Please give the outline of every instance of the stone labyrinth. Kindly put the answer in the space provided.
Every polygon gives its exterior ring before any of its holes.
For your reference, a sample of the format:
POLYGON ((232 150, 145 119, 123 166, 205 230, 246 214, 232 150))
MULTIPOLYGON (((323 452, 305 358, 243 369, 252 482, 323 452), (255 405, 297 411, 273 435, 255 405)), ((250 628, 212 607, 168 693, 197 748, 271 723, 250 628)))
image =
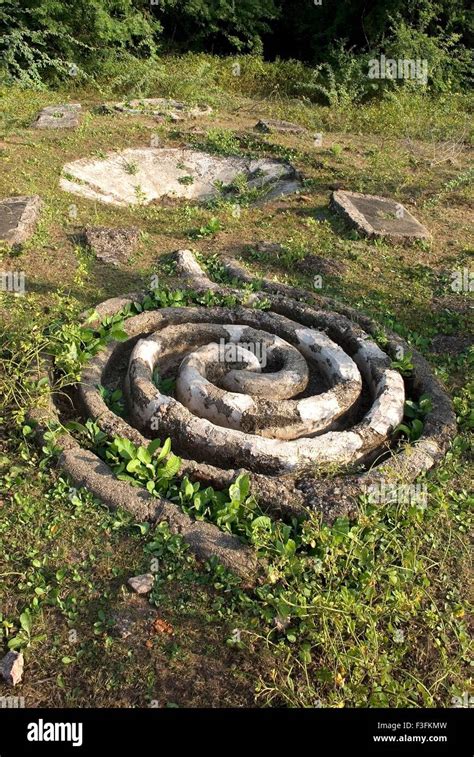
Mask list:
MULTIPOLYGON (((112 342, 89 362, 73 395, 78 416, 93 419, 108 436, 126 438, 138 445, 147 445, 152 438, 171 439, 173 451, 183 458, 179 476, 222 489, 233 483, 240 472, 250 472, 251 488, 262 508, 273 517, 305 516, 309 508, 321 513, 327 522, 342 514, 355 514, 357 496, 379 481, 409 483, 440 460, 456 427, 451 403, 420 354, 413 357, 414 371, 408 385, 391 364, 396 350, 408 348, 398 336, 388 334, 381 349, 374 337, 381 329, 359 313, 327 299, 266 280, 260 292, 217 285, 209 279, 189 250, 176 252, 176 270, 187 289, 235 298, 236 305, 167 307, 143 311, 124 320, 125 341, 112 342), (434 405, 425 422, 422 438, 413 445, 401 445, 394 430, 402 420, 407 390, 413 398, 428 393, 434 405), (119 417, 106 404, 98 387, 122 390, 127 404, 124 417, 119 417), (174 390, 164 393, 153 380, 157 369, 161 378, 174 378, 174 390)), ((137 518, 153 521, 167 520, 173 532, 180 533, 200 559, 214 555, 252 584, 258 567, 253 550, 211 524, 190 519, 174 502, 159 498, 116 478, 105 463, 67 434, 60 438, 60 464, 77 485, 85 486, 109 506, 126 508, 137 518)), ((144 293, 106 301, 97 307, 99 321, 143 300, 144 293)), ((244 283, 250 276, 234 259, 222 257, 222 262, 233 282, 244 283)), ((43 426, 61 418, 61 409, 52 404, 48 412, 34 411, 31 416, 43 426)))

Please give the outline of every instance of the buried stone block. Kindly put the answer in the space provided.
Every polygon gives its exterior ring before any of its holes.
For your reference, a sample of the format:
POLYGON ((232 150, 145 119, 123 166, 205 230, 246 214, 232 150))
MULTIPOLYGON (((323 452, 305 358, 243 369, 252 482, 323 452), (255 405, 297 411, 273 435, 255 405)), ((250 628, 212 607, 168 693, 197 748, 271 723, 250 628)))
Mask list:
POLYGON ((81 104, 73 103, 75 104, 65 104, 45 107, 38 115, 36 120, 32 126, 39 129, 74 128, 79 125, 79 113, 81 109, 81 104))
POLYGON ((117 153, 111 153, 104 159, 82 159, 74 161, 64 166, 60 186, 65 190, 84 197, 119 206, 141 204, 146 205, 156 200, 163 202, 170 198, 203 201, 216 197, 238 178, 245 177, 249 191, 259 190, 264 200, 296 191, 300 186, 299 177, 292 165, 264 158, 255 160, 238 156, 226 157, 213 155, 190 149, 168 148, 151 148, 127 149, 117 153))
POLYGON ((117 265, 121 262, 126 262, 135 249, 139 240, 140 232, 137 227, 121 228, 95 227, 86 227, 84 231, 84 241, 92 250, 97 258, 102 261, 113 265, 117 265))
POLYGON ((107 113, 115 111, 122 112, 131 115, 167 116, 173 120, 182 120, 183 117, 188 116, 195 118, 197 117, 210 115, 212 112, 212 107, 205 105, 201 106, 197 105, 192 106, 172 99, 160 98, 143 98, 120 102, 106 104, 100 108, 101 112, 107 113))
POLYGON ((403 205, 391 199, 378 196, 340 190, 333 193, 331 201, 332 207, 344 216, 346 220, 362 234, 371 238, 377 237, 387 239, 393 242, 413 241, 419 239, 431 239, 428 231, 403 205))
POLYGON ((306 133, 306 129, 296 124, 287 121, 274 119, 260 119, 257 123, 254 128, 263 133, 277 133, 300 134, 306 133))
POLYGON ((41 201, 39 196, 22 196, 7 198, 0 201, 0 241, 12 245, 20 244, 27 240, 33 233, 39 214, 41 206, 41 201))

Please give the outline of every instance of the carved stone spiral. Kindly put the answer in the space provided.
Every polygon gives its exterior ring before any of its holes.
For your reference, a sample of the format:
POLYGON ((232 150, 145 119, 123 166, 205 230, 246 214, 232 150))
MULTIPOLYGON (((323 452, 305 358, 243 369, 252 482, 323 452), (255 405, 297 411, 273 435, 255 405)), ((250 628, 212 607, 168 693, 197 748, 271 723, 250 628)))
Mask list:
MULTIPOLYGON (((427 393, 434 407, 425 420, 422 437, 413 445, 400 445, 395 429, 403 419, 407 382, 391 364, 399 349, 410 350, 404 341, 394 334, 385 334, 384 350, 375 341, 380 327, 358 312, 330 300, 263 279, 263 293, 219 286, 210 280, 189 251, 179 251, 176 259, 181 288, 233 297, 234 305, 169 307, 146 310, 123 321, 126 340, 111 343, 89 361, 75 390, 74 403, 80 416, 92 419, 110 437, 125 437, 137 445, 147 445, 150 439, 170 437, 173 451, 183 459, 179 475, 221 489, 230 485, 240 472, 249 472, 251 490, 263 508, 279 517, 304 516, 310 507, 331 522, 338 515, 356 513, 358 496, 371 483, 382 480, 410 482, 441 459, 455 431, 455 418, 450 401, 424 359, 413 349, 413 374, 408 383, 411 398, 427 393), (100 387, 122 390, 127 405, 122 418, 105 404, 100 387), (168 390, 160 389, 168 378, 168 390)), ((222 562, 247 579, 256 572, 256 558, 252 550, 211 524, 193 520, 174 503, 115 478, 105 462, 66 435, 62 438, 60 464, 75 483, 85 486, 110 506, 122 506, 143 520, 167 520, 173 532, 181 533, 199 557, 218 556, 222 562)), ((142 301, 143 294, 105 301, 96 308, 99 319, 117 314, 125 306, 142 301)), ((50 413, 35 412, 43 427, 61 416, 61 404, 51 403, 50 413)), ((248 274, 233 260, 222 259, 231 277, 248 280, 248 274)))
POLYGON ((339 344, 324 333, 325 314, 315 312, 311 328, 280 314, 244 308, 180 308, 159 314, 160 328, 138 342, 130 355, 126 385, 131 418, 144 435, 168 436, 185 452, 207 462, 246 467, 257 472, 292 472, 320 465, 357 463, 382 450, 394 429, 402 421, 405 396, 403 378, 390 367, 391 360, 365 333, 341 317, 336 325, 339 344), (153 372, 169 373, 176 366, 176 397, 161 394, 153 382, 153 372), (259 362, 257 353, 266 357, 259 362))

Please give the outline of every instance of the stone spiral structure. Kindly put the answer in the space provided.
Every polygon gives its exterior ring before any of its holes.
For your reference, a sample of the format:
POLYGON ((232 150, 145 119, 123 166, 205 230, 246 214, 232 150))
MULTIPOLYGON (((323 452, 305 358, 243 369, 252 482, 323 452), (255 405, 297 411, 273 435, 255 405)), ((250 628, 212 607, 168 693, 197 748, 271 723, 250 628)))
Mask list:
MULTIPOLYGON (((237 295, 239 304, 228 307, 172 307, 142 312, 123 321, 127 340, 111 343, 89 363, 75 392, 75 405, 83 417, 92 418, 107 435, 126 437, 136 444, 147 444, 150 439, 171 437, 173 451, 183 459, 180 475, 221 489, 231 484, 242 470, 251 473, 251 489, 261 506, 276 517, 304 516, 311 507, 329 521, 342 514, 356 514, 357 496, 379 479, 409 483, 440 460, 456 428, 452 405, 424 359, 415 352, 413 377, 408 386, 391 364, 398 348, 409 349, 399 337, 389 334, 383 351, 373 337, 381 329, 359 313, 327 299, 264 280, 262 293, 221 287, 209 280, 190 251, 179 251, 176 262, 181 288, 237 295), (412 398, 429 393, 434 408, 426 419, 422 438, 414 445, 397 446, 394 431, 402 419, 407 388, 412 398), (107 407, 97 387, 121 388, 126 399, 126 417, 120 418, 107 407), (175 378, 173 394, 157 389, 156 370, 162 378, 175 378)), ((109 505, 125 507, 138 517, 153 520, 167 519, 173 531, 181 533, 199 557, 216 556, 251 583, 257 568, 253 550, 211 524, 191 521, 176 505, 114 478, 107 465, 67 436, 62 438, 63 451, 60 462, 75 483, 86 486, 109 505)), ((99 319, 118 313, 125 305, 141 300, 139 295, 105 301, 97 309, 99 319)), ((235 261, 222 258, 231 277, 247 280, 249 276, 235 261)), ((44 426, 44 412, 35 417, 44 426)))
POLYGON ((197 455, 204 462, 216 461, 223 466, 236 465, 258 472, 294 472, 332 463, 339 465, 363 462, 373 453, 381 454, 391 434, 403 417, 405 393, 402 376, 390 368, 390 360, 365 333, 342 316, 332 320, 333 328, 347 352, 323 332, 314 329, 330 326, 324 313, 313 313, 311 328, 279 314, 239 307, 231 310, 224 308, 180 308, 157 312, 155 333, 137 343, 131 355, 127 375, 127 393, 132 420, 147 437, 153 429, 172 438, 185 453, 197 455), (178 363, 176 398, 161 394, 152 381, 153 369, 167 370, 178 363), (245 367, 226 360, 226 346, 253 345, 254 351, 242 350, 245 367), (346 428, 361 402, 363 385, 367 392, 370 408, 355 425, 346 428), (263 373, 258 362, 252 363, 250 355, 262 351, 276 369, 263 373))

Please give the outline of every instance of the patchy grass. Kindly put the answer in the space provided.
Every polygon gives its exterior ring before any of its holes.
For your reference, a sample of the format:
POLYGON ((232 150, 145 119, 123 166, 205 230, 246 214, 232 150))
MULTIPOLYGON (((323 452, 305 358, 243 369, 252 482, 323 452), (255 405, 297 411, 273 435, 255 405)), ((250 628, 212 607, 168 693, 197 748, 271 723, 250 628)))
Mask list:
POLYGON ((1 252, 0 269, 26 272, 26 297, 1 294, 0 408, 0 582, 2 642, 25 650, 25 680, 17 690, 29 706, 318 706, 450 706, 452 696, 469 690, 467 613, 470 449, 472 422, 472 354, 469 350, 471 295, 451 290, 452 273, 471 266, 472 236, 467 209, 472 198, 467 98, 448 96, 430 104, 420 96, 400 97, 354 109, 318 107, 270 87, 267 73, 243 67, 240 79, 206 56, 191 56, 185 61, 171 62, 146 79, 147 67, 110 78, 107 92, 89 88, 68 93, 1 91, 0 196, 38 193, 45 202, 40 224, 33 238, 14 253, 1 252), (375 507, 365 502, 358 522, 341 521, 328 529, 314 517, 306 525, 288 524, 254 542, 268 562, 266 576, 254 592, 246 592, 216 564, 198 566, 177 537, 133 523, 125 513, 109 513, 86 492, 72 490, 50 463, 48 448, 38 455, 25 424, 26 406, 40 399, 46 388, 32 378, 27 369, 63 324, 72 324, 78 313, 105 298, 142 288, 156 272, 162 286, 178 285, 165 255, 190 243, 217 276, 216 253, 226 249, 241 257, 257 278, 263 275, 310 287, 321 275, 322 293, 338 297, 394 329, 425 354, 455 400, 460 432, 443 466, 428 477, 427 508, 398 505, 375 507), (225 154, 266 155, 291 161, 304 175, 303 192, 265 205, 249 206, 237 191, 206 207, 183 203, 115 208, 66 194, 57 186, 63 165, 71 160, 149 143, 158 134, 164 147, 194 144, 225 154), (359 238, 327 209, 330 191, 338 187, 392 196, 412 210, 433 233, 433 243, 401 247, 359 238), (87 109, 111 94, 185 97, 192 102, 209 102, 217 109, 210 118, 158 125, 149 116, 101 115, 87 109), (83 225, 140 226, 142 242, 131 260, 115 269, 99 262, 76 239, 83 225), (38 108, 66 98, 83 103, 82 125, 74 132, 41 132, 28 129, 38 108), (307 135, 258 135, 251 129, 261 115, 296 120, 309 129, 307 135), (130 596, 124 585, 128 576, 149 570, 154 559, 157 576, 150 604, 130 596), (133 631, 126 639, 117 632, 117 617, 133 631), (439 336, 449 337, 450 350, 434 350, 439 336), (281 245, 277 248, 260 247, 261 240, 281 245), (316 147, 313 134, 322 132, 322 144, 316 147), (274 96, 260 100, 263 86, 274 96))

